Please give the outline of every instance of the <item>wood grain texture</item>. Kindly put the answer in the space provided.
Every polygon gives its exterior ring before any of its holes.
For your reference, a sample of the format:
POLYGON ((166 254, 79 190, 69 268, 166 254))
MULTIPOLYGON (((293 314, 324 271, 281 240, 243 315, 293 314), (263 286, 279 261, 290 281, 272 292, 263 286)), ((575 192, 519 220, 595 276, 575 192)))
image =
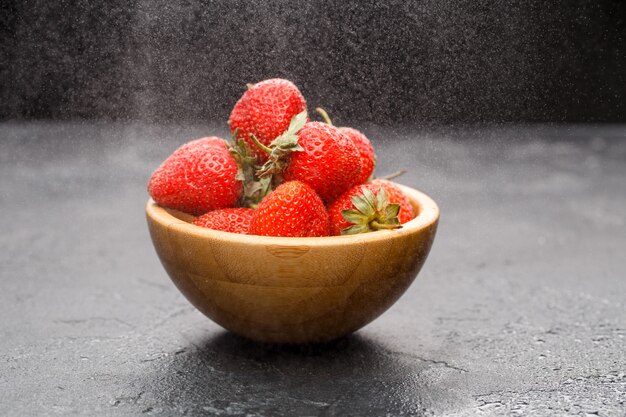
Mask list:
POLYGON ((402 185, 419 215, 399 229, 358 235, 314 238, 288 238, 241 235, 211 230, 192 225, 189 216, 158 206, 151 199, 146 206, 148 225, 157 254, 173 282, 195 307, 226 329, 255 340, 276 343, 304 343, 328 341, 357 330, 376 318, 392 305, 410 285, 426 260, 435 235, 440 211, 433 199, 418 191, 402 185))

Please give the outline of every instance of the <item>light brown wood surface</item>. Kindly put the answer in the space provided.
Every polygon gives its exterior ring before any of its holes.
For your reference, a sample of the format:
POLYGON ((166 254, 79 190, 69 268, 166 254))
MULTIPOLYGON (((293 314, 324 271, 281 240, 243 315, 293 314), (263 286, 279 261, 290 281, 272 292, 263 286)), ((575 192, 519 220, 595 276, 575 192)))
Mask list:
POLYGON ((409 187, 401 186, 410 199, 418 215, 400 229, 347 236, 312 238, 288 238, 241 235, 202 228, 189 223, 194 217, 173 210, 162 208, 149 199, 146 208, 149 230, 157 253, 165 269, 175 284, 193 305, 214 321, 230 331, 260 341, 276 343, 304 343, 328 341, 357 330, 376 318, 392 305, 410 285, 426 260, 435 235, 440 211, 431 197, 409 187))

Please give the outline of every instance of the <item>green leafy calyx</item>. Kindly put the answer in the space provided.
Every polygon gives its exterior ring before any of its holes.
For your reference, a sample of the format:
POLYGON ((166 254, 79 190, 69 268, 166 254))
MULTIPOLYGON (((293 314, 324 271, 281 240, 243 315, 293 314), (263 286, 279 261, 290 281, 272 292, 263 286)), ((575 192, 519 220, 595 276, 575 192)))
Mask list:
POLYGON ((229 151, 237 163, 238 169, 235 179, 243 183, 243 192, 241 197, 240 206, 247 207, 255 207, 271 190, 271 179, 267 178, 260 178, 256 175, 257 163, 257 158, 252 154, 248 145, 242 139, 238 139, 238 128, 233 132, 232 141, 229 147, 229 151))
POLYGON ((256 173, 260 178, 271 177, 272 175, 279 174, 284 170, 289 156, 292 152, 303 151, 303 149, 298 142, 299 138, 297 134, 304 126, 307 120, 307 113, 306 110, 293 117, 288 128, 284 133, 277 137, 270 143, 269 147, 261 144, 255 136, 251 135, 252 140, 259 148, 268 153, 269 157, 267 161, 256 173))
POLYGON ((352 225, 341 230, 342 235, 365 233, 385 229, 396 229, 402 227, 398 217, 400 204, 390 203, 383 186, 381 187, 376 195, 366 187, 362 187, 362 194, 352 197, 352 201, 354 209, 341 210, 342 216, 352 225))

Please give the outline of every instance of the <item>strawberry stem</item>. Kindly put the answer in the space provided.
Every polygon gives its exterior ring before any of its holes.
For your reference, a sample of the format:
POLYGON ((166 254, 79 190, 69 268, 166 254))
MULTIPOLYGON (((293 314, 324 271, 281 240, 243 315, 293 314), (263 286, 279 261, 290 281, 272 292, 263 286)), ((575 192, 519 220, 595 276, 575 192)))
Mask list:
POLYGON ((406 173, 408 171, 405 169, 401 169, 401 170, 394 172, 385 176, 380 177, 376 177, 376 179, 389 180, 396 178, 406 173))
POLYGON ((258 140, 254 134, 250 134, 250 136, 255 144, 255 145, 268 154, 268 155, 272 153, 272 149, 264 145, 258 140))
POLYGON ((376 230, 385 229, 397 229, 403 227, 400 225, 379 223, 378 221, 374 220, 370 222, 370 226, 376 230))
POLYGON ((332 126, 333 124, 329 116, 326 111, 322 108, 317 106, 316 111, 317 112, 321 115, 325 122, 326 123, 332 126))

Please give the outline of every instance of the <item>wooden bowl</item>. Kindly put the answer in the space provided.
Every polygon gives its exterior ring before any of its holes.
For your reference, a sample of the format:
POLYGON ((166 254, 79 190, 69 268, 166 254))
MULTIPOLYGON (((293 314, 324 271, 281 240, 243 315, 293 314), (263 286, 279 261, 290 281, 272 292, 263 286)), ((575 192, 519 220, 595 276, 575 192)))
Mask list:
POLYGON ((237 334, 260 341, 276 343, 304 343, 328 341, 358 330, 388 309, 410 285, 426 260, 435 235, 440 211, 431 197, 409 187, 400 186, 410 199, 418 215, 401 229, 346 236, 303 238, 267 237, 235 234, 207 229, 190 224, 192 216, 158 206, 152 199, 147 202, 146 211, 150 234, 157 253, 165 269, 177 287, 195 307, 221 326, 237 334))

